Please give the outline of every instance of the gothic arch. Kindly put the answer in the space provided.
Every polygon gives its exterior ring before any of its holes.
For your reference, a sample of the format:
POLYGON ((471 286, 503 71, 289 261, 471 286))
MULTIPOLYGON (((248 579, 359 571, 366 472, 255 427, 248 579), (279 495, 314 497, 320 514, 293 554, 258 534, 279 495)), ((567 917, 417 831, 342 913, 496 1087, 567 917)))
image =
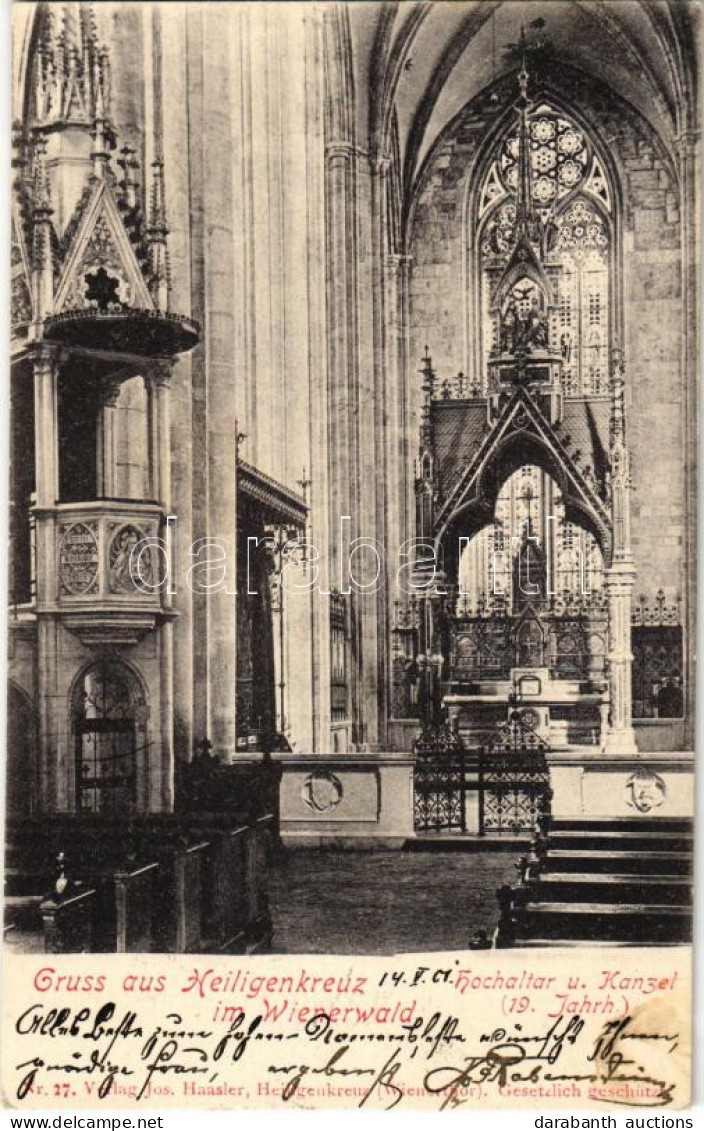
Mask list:
POLYGON ((610 563, 612 551, 612 535, 609 525, 587 501, 579 495, 571 485, 568 472, 548 445, 532 432, 520 429, 511 433, 500 440, 438 529, 435 540, 436 556, 445 564, 454 561, 455 547, 459 536, 474 536, 492 521, 501 489, 510 476, 523 465, 528 464, 539 467, 555 482, 563 498, 567 520, 573 522, 593 535, 601 552, 605 566, 610 563))
POLYGON ((34 759, 37 734, 37 719, 33 702, 25 690, 14 680, 8 678, 7 707, 7 755, 5 772, 6 786, 6 809, 9 817, 18 818, 29 815, 34 808, 36 789, 36 765, 34 759))
POLYGON ((131 704, 142 713, 145 721, 149 718, 149 701, 146 683, 136 666, 123 658, 111 655, 106 655, 88 661, 78 670, 72 681, 69 692, 69 710, 75 709, 80 692, 80 684, 90 672, 97 668, 103 668, 109 671, 114 671, 117 676, 124 679, 130 693, 131 704))

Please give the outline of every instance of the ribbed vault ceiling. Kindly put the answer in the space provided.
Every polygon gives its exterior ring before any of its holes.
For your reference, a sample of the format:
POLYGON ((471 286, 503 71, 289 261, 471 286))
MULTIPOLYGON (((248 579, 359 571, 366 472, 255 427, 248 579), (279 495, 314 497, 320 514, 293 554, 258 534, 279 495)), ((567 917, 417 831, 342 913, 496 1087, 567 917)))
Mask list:
POLYGON ((466 0, 462 2, 400 2, 350 4, 349 19, 357 109, 357 142, 377 152, 388 152, 392 121, 397 122, 405 189, 410 190, 427 154, 450 121, 482 89, 518 66, 515 46, 524 25, 528 39, 545 38, 544 58, 554 64, 556 77, 563 63, 588 73, 640 110, 671 150, 678 132, 692 127, 696 120, 694 78, 696 5, 679 0, 670 4, 656 0, 528 0, 466 0), (534 22, 542 20, 545 26, 536 30, 534 22))

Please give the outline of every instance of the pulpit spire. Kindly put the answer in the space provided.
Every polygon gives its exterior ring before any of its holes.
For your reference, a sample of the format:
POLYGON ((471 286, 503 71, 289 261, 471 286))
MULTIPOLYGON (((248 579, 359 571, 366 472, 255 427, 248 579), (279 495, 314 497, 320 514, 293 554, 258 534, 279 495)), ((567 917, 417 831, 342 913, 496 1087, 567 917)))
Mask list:
POLYGON ((32 107, 35 126, 57 126, 63 124, 91 127, 97 118, 108 119, 110 112, 110 71, 107 49, 99 43, 93 3, 76 3, 70 0, 61 3, 40 5, 37 46, 34 56, 32 79, 33 93, 32 107))

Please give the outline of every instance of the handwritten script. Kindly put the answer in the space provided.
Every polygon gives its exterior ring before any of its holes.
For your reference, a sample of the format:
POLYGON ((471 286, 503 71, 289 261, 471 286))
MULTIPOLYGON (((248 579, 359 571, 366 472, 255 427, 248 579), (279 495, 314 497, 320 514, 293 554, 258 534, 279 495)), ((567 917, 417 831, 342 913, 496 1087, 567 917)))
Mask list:
POLYGON ((182 1106, 268 1106, 450 1109, 465 1105, 574 1106, 593 1104, 651 1107, 682 1106, 688 1101, 689 1047, 687 953, 671 950, 640 952, 601 952, 575 975, 572 955, 557 951, 522 957, 519 952, 485 952, 425 959, 354 959, 316 959, 319 973, 291 958, 204 959, 139 956, 139 980, 127 971, 127 956, 101 958, 102 973, 89 974, 90 956, 51 959, 21 958, 21 974, 4 1017, 3 1085, 6 1103, 17 1107, 106 1106, 130 1103, 182 1106))

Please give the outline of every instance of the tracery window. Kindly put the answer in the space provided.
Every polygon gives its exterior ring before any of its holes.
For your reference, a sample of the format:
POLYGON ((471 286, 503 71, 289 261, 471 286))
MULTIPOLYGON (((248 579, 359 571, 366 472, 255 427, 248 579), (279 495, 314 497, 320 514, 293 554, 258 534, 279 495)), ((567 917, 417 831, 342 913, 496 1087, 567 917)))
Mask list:
MULTIPOLYGON (((549 323, 549 349, 563 357, 563 380, 565 393, 572 396, 605 394, 610 328, 609 324, 611 227, 612 204, 607 178, 588 137, 576 123, 545 101, 532 110, 529 123, 533 205, 542 222, 541 259, 553 290, 553 307, 549 323)), ((481 302, 481 352, 482 377, 485 381, 489 356, 500 345, 492 297, 512 249, 515 223, 519 141, 517 125, 512 125, 498 144, 497 151, 480 190, 479 239, 481 302)))

